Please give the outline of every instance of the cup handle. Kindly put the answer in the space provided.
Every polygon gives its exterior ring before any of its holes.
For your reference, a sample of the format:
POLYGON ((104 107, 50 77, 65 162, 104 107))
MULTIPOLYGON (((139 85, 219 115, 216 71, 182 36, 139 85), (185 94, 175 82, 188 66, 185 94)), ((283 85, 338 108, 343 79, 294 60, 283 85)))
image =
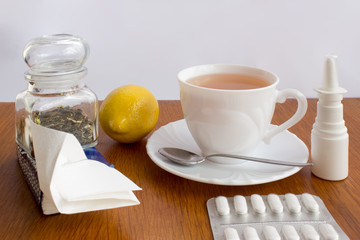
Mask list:
POLYGON ((276 102, 277 103, 283 103, 285 102, 287 98, 294 97, 297 101, 297 110, 293 116, 289 119, 280 125, 272 128, 268 131, 263 140, 264 142, 268 144, 273 136, 291 127, 301 120, 305 114, 307 110, 307 100, 305 96, 299 91, 295 89, 286 89, 278 91, 276 102))

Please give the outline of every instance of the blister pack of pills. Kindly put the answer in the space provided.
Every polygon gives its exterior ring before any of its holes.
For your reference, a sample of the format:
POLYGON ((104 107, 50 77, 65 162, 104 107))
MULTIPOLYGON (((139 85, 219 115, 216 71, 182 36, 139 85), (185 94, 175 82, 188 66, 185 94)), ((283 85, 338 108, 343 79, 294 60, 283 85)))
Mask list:
POLYGON ((306 193, 299 195, 288 193, 284 195, 271 194, 267 195, 262 195, 254 194, 250 196, 237 195, 233 197, 218 196, 207 201, 207 207, 211 226, 213 234, 215 240, 279 240, 277 239, 294 240, 350 240, 336 222, 325 206, 322 200, 317 196, 306 193))

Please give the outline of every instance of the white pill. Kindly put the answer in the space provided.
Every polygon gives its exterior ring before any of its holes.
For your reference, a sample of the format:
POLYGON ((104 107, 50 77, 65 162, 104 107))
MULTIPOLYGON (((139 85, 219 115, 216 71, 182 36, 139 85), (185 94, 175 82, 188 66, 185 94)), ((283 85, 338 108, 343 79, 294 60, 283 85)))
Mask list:
POLYGON ((255 228, 247 226, 243 229, 243 235, 245 240, 260 240, 260 239, 255 228))
POLYGON ((282 230, 283 235, 285 240, 300 240, 300 237, 297 232, 294 226, 290 225, 283 225, 282 230))
POLYGON ((270 194, 267 196, 267 200, 270 208, 272 212, 276 213, 280 213, 283 212, 283 206, 281 201, 278 195, 276 194, 270 194))
POLYGON ((311 212, 318 212, 319 210, 319 206, 318 204, 312 195, 308 193, 303 193, 301 196, 301 200, 303 203, 306 209, 311 212))
POLYGON ((287 193, 286 195, 285 193, 285 201, 288 208, 291 213, 300 213, 301 209, 301 206, 296 196, 297 195, 295 195, 291 193, 287 193))
POLYGON ((318 240, 320 239, 319 235, 313 226, 308 224, 306 224, 301 226, 301 232, 305 240, 318 240))
POLYGON ((236 230, 237 229, 231 228, 226 228, 224 231, 225 235, 225 239, 228 240, 240 240, 239 236, 236 230))
POLYGON ((238 214, 244 214, 248 213, 248 209, 246 201, 246 199, 245 197, 240 195, 235 195, 233 201, 234 199, 234 204, 235 212, 238 214))
POLYGON ((339 238, 339 236, 335 229, 334 229, 332 225, 328 224, 321 224, 320 226, 319 224, 319 229, 320 233, 325 240, 338 240, 339 238))
POLYGON ((263 229, 263 234, 266 240, 281 240, 281 238, 275 227, 271 226, 264 226, 263 229))
POLYGON ((251 194, 251 203, 253 208, 255 212, 261 214, 265 213, 266 209, 265 204, 261 196, 257 194, 253 194, 252 196, 251 194))
POLYGON ((229 214, 230 212, 230 210, 228 202, 226 197, 222 196, 218 196, 215 200, 216 208, 219 215, 224 216, 229 214))

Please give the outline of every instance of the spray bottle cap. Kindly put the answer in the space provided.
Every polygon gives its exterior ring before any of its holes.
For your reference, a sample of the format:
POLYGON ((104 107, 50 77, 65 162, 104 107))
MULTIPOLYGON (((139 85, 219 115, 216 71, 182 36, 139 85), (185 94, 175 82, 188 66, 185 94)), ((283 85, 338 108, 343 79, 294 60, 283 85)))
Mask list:
POLYGON ((323 74, 323 78, 321 87, 316 89, 315 90, 320 93, 331 94, 343 94, 347 92, 347 91, 339 86, 337 70, 336 62, 337 58, 337 56, 333 55, 329 55, 325 57, 325 60, 323 74))

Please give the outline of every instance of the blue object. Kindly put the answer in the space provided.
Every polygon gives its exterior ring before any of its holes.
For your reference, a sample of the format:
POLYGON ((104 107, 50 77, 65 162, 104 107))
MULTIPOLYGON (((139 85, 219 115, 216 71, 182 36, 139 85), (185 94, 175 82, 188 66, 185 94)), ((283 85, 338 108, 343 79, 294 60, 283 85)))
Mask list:
POLYGON ((101 153, 94 147, 90 148, 84 149, 85 154, 89 160, 94 160, 105 164, 110 167, 114 167, 113 165, 109 163, 101 153))

